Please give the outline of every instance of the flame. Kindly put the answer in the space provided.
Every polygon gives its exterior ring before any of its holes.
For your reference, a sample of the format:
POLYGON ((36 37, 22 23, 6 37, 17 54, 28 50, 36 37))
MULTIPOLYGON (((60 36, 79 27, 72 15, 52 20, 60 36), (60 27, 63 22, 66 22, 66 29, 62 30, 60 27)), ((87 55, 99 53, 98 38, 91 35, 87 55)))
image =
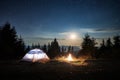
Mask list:
POLYGON ((68 61, 73 61, 72 55, 70 53, 66 59, 68 61))
POLYGON ((57 60, 61 62, 66 62, 73 65, 78 66, 85 65, 85 66, 89 64, 85 62, 87 59, 87 57, 81 57, 77 58, 73 56, 73 55, 69 53, 68 56, 64 56, 58 57, 54 60, 57 60))

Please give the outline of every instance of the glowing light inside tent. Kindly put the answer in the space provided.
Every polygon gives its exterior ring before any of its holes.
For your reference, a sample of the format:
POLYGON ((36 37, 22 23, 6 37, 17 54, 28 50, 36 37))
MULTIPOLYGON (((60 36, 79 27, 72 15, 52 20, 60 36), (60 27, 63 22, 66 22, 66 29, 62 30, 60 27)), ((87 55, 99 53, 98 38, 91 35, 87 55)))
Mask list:
POLYGON ((42 50, 38 49, 34 49, 32 50, 31 50, 24 56, 22 60, 26 61, 37 62, 45 61, 49 60, 49 58, 46 53, 45 54, 42 50))

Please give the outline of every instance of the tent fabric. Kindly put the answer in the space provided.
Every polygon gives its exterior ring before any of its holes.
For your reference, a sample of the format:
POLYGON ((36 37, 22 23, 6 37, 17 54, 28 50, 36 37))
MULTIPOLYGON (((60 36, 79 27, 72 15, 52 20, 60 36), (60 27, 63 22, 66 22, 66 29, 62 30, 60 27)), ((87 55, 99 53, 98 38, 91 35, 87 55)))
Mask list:
POLYGON ((27 53, 26 54, 23 58, 22 60, 24 61, 37 62, 45 62, 49 60, 49 58, 46 53, 45 54, 42 50, 38 49, 33 49, 31 50, 27 53))

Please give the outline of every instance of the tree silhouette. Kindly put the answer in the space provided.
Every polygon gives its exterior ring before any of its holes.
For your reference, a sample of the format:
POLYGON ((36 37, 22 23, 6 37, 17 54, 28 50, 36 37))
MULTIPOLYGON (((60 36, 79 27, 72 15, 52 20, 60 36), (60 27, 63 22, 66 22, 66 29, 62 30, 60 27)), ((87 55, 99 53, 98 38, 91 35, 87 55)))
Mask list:
POLYGON ((71 51, 71 46, 68 46, 68 51, 66 52, 70 53, 71 51))
POLYGON ((42 49, 46 54, 47 50, 47 47, 45 43, 42 48, 42 49))
POLYGON ((35 48, 35 44, 34 46, 33 42, 31 48, 34 49, 35 48))
POLYGON ((74 50, 73 46, 68 46, 68 51, 66 52, 71 53, 75 52, 74 51, 74 50))
POLYGON ((106 49, 105 40, 103 38, 101 45, 100 43, 100 48, 98 50, 96 54, 96 58, 103 58, 107 55, 105 55, 106 53, 106 49))
POLYGON ((60 48, 56 38, 55 37, 54 41, 51 42, 51 45, 48 45, 48 53, 47 53, 50 58, 54 58, 59 55, 60 55, 60 48))
POLYGON ((96 49, 95 45, 98 43, 96 43, 94 38, 89 38, 91 37, 87 34, 86 34, 84 39, 83 37, 82 47, 83 48, 79 51, 78 56, 89 56, 87 57, 91 58, 95 56, 96 49))
POLYGON ((111 38, 108 38, 106 42, 106 46, 107 48, 111 48, 113 45, 111 41, 111 38))
POLYGON ((118 35, 113 37, 114 43, 114 47, 119 48, 120 48, 120 36, 118 35))
POLYGON ((120 36, 118 35, 113 37, 114 42, 113 49, 113 57, 117 59, 119 59, 120 57, 120 36))
POLYGON ((61 51, 64 55, 64 53, 65 51, 64 46, 62 46, 61 51))
POLYGON ((68 51, 67 53, 66 48, 67 47, 63 46, 61 48, 61 56, 63 56, 67 55, 68 51))
POLYGON ((111 38, 109 38, 106 40, 106 44, 104 40, 103 41, 98 51, 97 56, 98 58, 111 59, 119 59, 120 57, 120 36, 114 36, 113 38, 113 42, 112 44, 111 38))
POLYGON ((26 52, 30 51, 31 49, 32 48, 28 45, 26 48, 26 52))
POLYGON ((36 48, 41 49, 41 47, 39 43, 37 44, 32 43, 31 49, 35 49, 36 48))
POLYGON ((23 41, 22 38, 18 38, 17 34, 16 33, 15 27, 10 27, 12 26, 8 23, 7 23, 3 26, 2 27, 0 33, 0 42, 1 48, 0 46, 1 54, 0 56, 5 59, 6 57, 6 59, 10 59, 17 58, 23 55, 24 53, 25 55, 25 46, 23 41))
POLYGON ((106 47, 105 46, 105 42, 103 38, 101 45, 102 48, 106 47))
POLYGON ((105 57, 108 58, 112 58, 113 56, 113 52, 112 48, 113 50, 113 45, 111 41, 111 38, 108 38, 106 42, 106 52, 105 57))
POLYGON ((15 57, 22 58, 24 55, 26 51, 24 42, 22 38, 20 37, 21 38, 17 39, 16 43, 15 47, 16 45, 15 50, 15 57))

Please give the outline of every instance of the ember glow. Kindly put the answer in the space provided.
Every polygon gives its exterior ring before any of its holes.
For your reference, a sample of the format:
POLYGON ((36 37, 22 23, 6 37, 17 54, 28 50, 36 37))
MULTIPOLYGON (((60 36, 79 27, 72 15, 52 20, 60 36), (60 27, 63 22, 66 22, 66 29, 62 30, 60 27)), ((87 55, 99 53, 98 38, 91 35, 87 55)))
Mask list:
POLYGON ((67 56, 63 56, 55 58, 55 60, 57 60, 61 62, 69 62, 76 61, 76 59, 73 55, 69 53, 67 56))
POLYGON ((55 59, 56 60, 61 62, 65 62, 76 66, 86 65, 85 66, 88 64, 85 62, 87 58, 86 57, 82 57, 78 58, 74 57, 73 55, 69 53, 68 56, 62 56, 55 59))
POLYGON ((66 59, 68 61, 74 61, 71 54, 70 53, 66 59))

